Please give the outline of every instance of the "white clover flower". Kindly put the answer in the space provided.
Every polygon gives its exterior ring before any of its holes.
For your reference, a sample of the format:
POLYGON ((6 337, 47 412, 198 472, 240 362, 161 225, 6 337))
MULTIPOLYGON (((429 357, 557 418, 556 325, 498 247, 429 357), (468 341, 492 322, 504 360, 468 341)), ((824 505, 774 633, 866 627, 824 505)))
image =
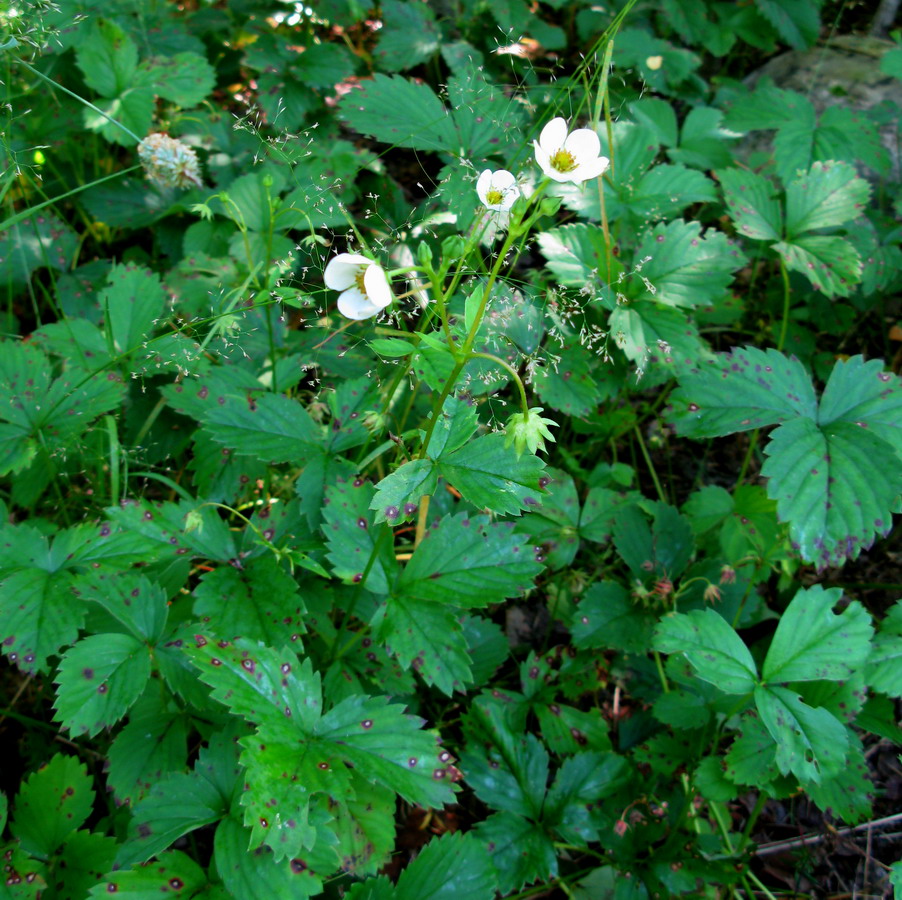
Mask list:
POLYGON ((148 180, 160 187, 168 187, 187 188, 191 186, 202 186, 199 164, 195 151, 180 141, 162 133, 151 133, 137 145, 138 155, 148 180))
POLYGON ((479 199, 489 210, 505 212, 511 208, 520 195, 520 190, 516 183, 515 175, 506 170, 493 171, 487 168, 480 175, 477 181, 476 188, 479 199))
POLYGON ((568 134, 566 121, 559 116, 546 124, 541 133, 538 141, 534 141, 535 155, 536 160, 545 175, 558 182, 568 182, 578 184, 600 176, 606 171, 610 163, 609 159, 600 155, 600 141, 597 134, 591 129, 578 129, 568 134))
POLYGON ((361 255, 352 253, 341 253, 334 257, 327 265, 324 272, 324 282, 328 288, 341 292, 337 302, 339 312, 347 318, 357 320, 370 318, 389 305, 393 298, 385 271, 373 261, 361 255))

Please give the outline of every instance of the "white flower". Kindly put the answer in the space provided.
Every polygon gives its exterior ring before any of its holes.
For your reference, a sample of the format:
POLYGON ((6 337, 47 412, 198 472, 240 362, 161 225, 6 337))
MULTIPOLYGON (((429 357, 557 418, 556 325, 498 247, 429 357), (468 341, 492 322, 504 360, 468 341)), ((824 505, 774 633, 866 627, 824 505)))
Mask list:
POLYGON ((324 272, 324 281, 327 287, 341 292, 337 302, 339 312, 347 318, 361 320, 372 317, 391 303, 392 293, 384 269, 364 256, 352 253, 342 253, 334 257, 327 265, 324 272))
POLYGON ((509 210, 520 195, 520 190, 513 174, 506 170, 493 171, 487 168, 480 175, 477 181, 476 190, 480 200, 489 210, 499 211, 503 212, 509 210))
POLYGON ((608 158, 600 155, 600 141, 596 133, 590 129, 578 129, 568 134, 566 121, 559 116, 546 124, 541 133, 538 141, 534 141, 535 154, 536 160, 545 175, 558 182, 570 182, 577 184, 600 176, 606 171, 610 162, 608 158))

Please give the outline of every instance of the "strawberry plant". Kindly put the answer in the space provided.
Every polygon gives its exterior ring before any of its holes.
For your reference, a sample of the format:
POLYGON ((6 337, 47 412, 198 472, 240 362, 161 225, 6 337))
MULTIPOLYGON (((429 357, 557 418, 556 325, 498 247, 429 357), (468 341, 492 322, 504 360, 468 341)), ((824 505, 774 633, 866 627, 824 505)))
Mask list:
MULTIPOLYGON (((898 349, 902 256, 897 164, 880 138, 887 110, 817 109, 808 98, 765 82, 750 89, 740 80, 777 47, 813 47, 827 4, 674 0, 659 4, 525 3, 320 0, 307 6, 34 3, 0 14, 5 88, 0 269, 5 287, 0 359, 0 669, 6 694, 0 724, 10 754, 0 786, 1 899, 300 897, 401 898, 776 896, 784 868, 766 863, 788 826, 806 848, 839 831, 851 840, 891 822, 902 654, 896 515, 902 511, 902 393, 898 349), (772 154, 748 153, 750 132, 775 132, 772 154)), ((817 850, 793 862, 800 897, 850 889, 888 895, 901 870, 890 848, 867 841, 864 870, 829 869, 817 850)), ((882 74, 896 77, 891 48, 882 74)))

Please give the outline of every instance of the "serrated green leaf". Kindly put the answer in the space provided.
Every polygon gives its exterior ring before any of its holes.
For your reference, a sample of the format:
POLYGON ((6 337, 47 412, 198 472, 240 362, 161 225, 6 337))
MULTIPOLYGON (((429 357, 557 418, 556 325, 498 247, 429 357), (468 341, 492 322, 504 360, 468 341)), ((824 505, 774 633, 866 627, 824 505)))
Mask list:
POLYGON ((323 510, 323 530, 326 537, 327 557, 333 566, 337 576, 377 593, 388 593, 396 577, 397 567, 388 527, 375 524, 370 507, 374 494, 373 485, 358 478, 350 483, 341 479, 326 488, 326 504, 323 510))
POLYGON ((155 57, 143 63, 138 77, 141 81, 154 89, 156 93, 184 110, 198 105, 212 93, 216 79, 215 70, 204 57, 192 52, 183 52, 171 57, 155 57))
POLYGON ((780 240, 783 229, 781 207, 775 196, 776 190, 773 184, 763 176, 737 169, 725 169, 715 173, 724 190, 724 197, 732 218, 739 233, 747 237, 759 240, 780 240))
POLYGON ((755 4, 760 13, 771 23, 785 41, 797 50, 810 48, 817 40, 821 24, 818 6, 804 0, 756 0, 755 4))
POLYGON ((226 395, 225 402, 207 408, 202 426, 213 439, 240 454, 251 456, 268 463, 291 462, 302 465, 307 461, 313 448, 320 444, 322 439, 321 429, 311 418, 302 404, 281 394, 262 392, 253 396, 226 395))
POLYGON ((872 649, 867 662, 867 682, 871 689, 892 696, 902 696, 902 600, 891 608, 881 625, 880 631, 874 640, 872 649))
POLYGON ((392 596, 383 601, 371 623, 375 638, 385 644, 387 649, 407 668, 413 667, 426 683, 435 685, 449 697, 454 690, 462 690, 473 681, 466 641, 454 611, 444 604, 413 599, 402 592, 397 596, 392 596))
POLYGON ((217 828, 214 840, 214 855, 217 870, 231 896, 255 900, 271 900, 276 897, 308 897, 320 894, 324 880, 329 872, 319 869, 320 865, 334 855, 334 850, 330 854, 318 853, 315 863, 307 853, 304 859, 278 860, 267 846, 248 851, 249 832, 233 817, 226 817, 217 828))
MULTIPOLYGON (((475 159, 498 154, 517 140, 516 136, 525 124, 527 116, 525 110, 510 97, 487 74, 478 61, 479 52, 467 51, 469 58, 462 71, 457 71, 448 79, 448 94, 455 126, 459 136, 460 146, 467 157, 475 159)), ((442 51, 446 50, 447 42, 442 40, 442 51)))
POLYGON ((87 85, 93 90, 106 97, 116 96, 130 86, 138 66, 138 52, 134 42, 119 25, 108 18, 95 22, 79 40, 76 55, 77 64, 82 71, 87 85))
POLYGON ((376 74, 371 81, 366 82, 360 90, 348 95, 340 105, 340 114, 351 127, 362 133, 371 135, 380 141, 394 146, 436 151, 455 152, 459 151, 459 140, 451 115, 428 85, 414 82, 402 77, 376 74))
POLYGON ((697 610, 684 614, 676 614, 663 618, 656 629, 654 645, 657 650, 666 653, 683 653, 697 672, 699 677, 729 694, 745 694, 751 692, 757 683, 757 669, 751 653, 738 635, 720 615, 709 609, 704 611, 697 610))
POLYGON ((812 419, 816 416, 817 401, 809 376, 800 362, 771 349, 764 351, 753 348, 743 348, 719 355, 696 371, 681 377, 681 386, 672 397, 675 413, 674 418, 681 433, 693 437, 713 437, 775 424, 802 416, 812 419))
POLYGON ((145 689, 152 668, 147 645, 131 635, 117 634, 97 634, 86 637, 65 653, 61 661, 57 679, 58 688, 55 707, 58 720, 75 735, 91 736, 121 719, 145 689))
POLYGON ((788 268, 806 276, 814 288, 829 297, 849 295, 855 285, 861 281, 863 263, 857 250, 850 241, 838 236, 803 235, 790 242, 780 242, 772 246, 782 257, 788 268))
POLYGON ((512 523, 491 523, 487 517, 460 513, 445 518, 428 531, 404 569, 398 584, 397 593, 419 600, 443 603, 456 607, 471 608, 485 606, 514 596, 526 589, 542 567, 535 561, 533 552, 521 536, 512 532, 512 523))
POLYGON ((507 440, 504 434, 489 434, 475 439, 454 452, 442 457, 438 462, 439 471, 460 493, 464 498, 480 509, 487 509, 500 515, 518 515, 521 510, 540 505, 540 480, 545 467, 544 461, 529 452, 518 456, 515 450, 507 445, 507 440))
POLYGON ((10 828, 11 832, 31 855, 46 858, 53 854, 73 831, 83 824, 91 812, 95 797, 91 779, 84 764, 74 757, 57 754, 44 766, 32 774, 22 783, 14 805, 14 813, 10 828))
POLYGON ((80 576, 73 584, 73 594, 85 601, 96 602, 127 628, 135 639, 153 644, 162 637, 168 617, 168 598, 163 590, 144 576, 133 572, 122 572, 105 570, 80 576))
POLYGON ((41 900, 46 895, 48 870, 46 866, 41 860, 35 859, 25 852, 16 841, 0 847, 4 860, 4 878, 0 885, 0 899, 5 900, 41 900))
POLYGON ((162 893, 176 893, 185 898, 194 897, 198 891, 207 884, 207 879, 202 869, 185 854, 179 851, 168 851, 159 856, 157 860, 125 871, 110 872, 91 891, 88 897, 98 900, 116 894, 118 900, 157 900, 162 893))
POLYGON ((594 355, 571 338, 564 346, 555 349, 553 358, 548 365, 535 368, 533 379, 533 385, 544 405, 572 416, 588 416, 601 401, 608 398, 612 392, 598 371, 593 369, 594 355))
POLYGON ((467 774, 467 783, 481 800, 493 808, 537 821, 541 819, 549 771, 549 753, 535 735, 529 733, 518 739, 506 729, 498 735, 498 746, 479 746, 471 742, 463 755, 462 765, 467 774))
POLYGON ((78 243, 78 237, 74 230, 55 215, 42 211, 41 215, 35 215, 17 222, 0 233, 0 279, 18 285, 26 284, 35 270, 47 267, 63 272, 68 269, 78 243))
POLYGON ((819 784, 810 783, 805 785, 805 791, 811 799, 824 813, 854 824, 866 820, 872 815, 875 785, 868 777, 869 767, 858 738, 850 734, 850 746, 846 762, 840 774, 825 779, 819 784))
POLYGON ((524 515, 516 525, 516 532, 528 534, 533 545, 541 545, 546 565, 552 569, 558 569, 570 564, 575 556, 579 546, 579 524, 580 514, 579 499, 573 479, 562 471, 546 469, 546 478, 550 480, 545 486, 547 492, 539 509, 524 515))
POLYGON ((306 631, 304 624, 305 606, 298 592, 298 584, 279 564, 271 554, 248 562, 241 570, 229 565, 221 566, 203 576, 194 590, 193 612, 215 633, 229 639, 240 637, 264 642, 271 646, 280 646, 295 640, 306 631))
POLYGON ((432 11, 426 6, 403 3, 398 0, 382 0, 383 25, 373 56, 375 62, 382 71, 397 72, 409 69, 426 60, 439 49, 439 34, 432 11))
POLYGON ((573 223, 538 234, 538 241, 550 269, 561 285, 577 287, 593 287, 600 292, 603 287, 617 280, 624 270, 616 258, 612 259, 612 271, 608 272, 603 230, 599 226, 588 223, 573 223))
POLYGON ((451 396, 446 399, 431 436, 427 449, 430 459, 437 460, 452 453, 465 445, 477 430, 478 421, 476 406, 472 401, 451 396))
POLYGON ((489 619, 474 614, 464 616, 461 623, 467 643, 467 653, 471 660, 470 664, 474 683, 485 683, 489 681, 500 664, 506 660, 510 652, 508 640, 501 628, 489 619))
POLYGON ((631 601, 626 591, 617 582, 603 581, 592 585, 583 596, 575 612, 571 628, 575 647, 582 649, 610 648, 642 653, 646 652, 651 644, 654 624, 652 619, 639 607, 631 601))
POLYGON ((646 580, 656 577, 674 579, 682 573, 691 557, 694 547, 693 534, 689 521, 674 508, 662 503, 656 503, 650 509, 654 518, 650 527, 644 515, 634 506, 625 506, 614 519, 613 540, 617 551, 630 568, 636 578, 646 580))
POLYGON ((710 228, 703 234, 699 223, 677 220, 668 224, 660 223, 645 234, 636 253, 639 259, 648 260, 642 263, 641 274, 648 288, 648 296, 661 304, 678 307, 692 307, 712 303, 722 298, 732 279, 732 273, 746 262, 745 255, 721 233, 710 228))
POLYGON ((155 781, 142 799, 135 804, 129 826, 129 841, 122 846, 117 861, 119 865, 129 865, 147 860, 163 851, 179 838, 195 829, 218 822, 228 811, 228 797, 223 797, 216 786, 197 772, 176 772, 155 781))
POLYGON ((132 135, 144 135, 151 131, 155 106, 155 96, 152 88, 140 86, 126 88, 119 96, 111 98, 99 98, 94 102, 100 112, 89 109, 82 110, 86 129, 96 131, 105 139, 120 146, 133 147, 137 143, 132 135))
POLYGON ((109 770, 107 774, 107 784, 114 794, 117 803, 134 806, 159 780, 169 774, 183 770, 186 766, 188 722, 184 714, 166 706, 151 689, 131 710, 129 721, 117 734, 108 751, 109 770))
POLYGON ((476 827, 475 834, 491 856, 497 873, 500 888, 503 894, 508 894, 536 881, 550 879, 557 874, 557 861, 553 841, 542 826, 510 812, 502 811, 494 814, 476 827))
POLYGON ((889 444, 855 424, 837 421, 820 428, 810 419, 797 419, 785 423, 774 431, 765 451, 768 457, 761 474, 768 479, 768 495, 776 500, 779 519, 790 522, 790 534, 794 544, 804 559, 815 562, 820 567, 840 564, 846 559, 853 559, 879 535, 887 530, 902 487, 902 461, 889 444), (879 481, 873 478, 875 470, 881 473, 879 481))
POLYGON ((55 894, 56 900, 85 900, 89 891, 113 865, 118 844, 114 838, 80 829, 69 837, 56 858, 52 860, 49 878, 51 885, 55 881, 60 891, 55 894))
POLYGON ((843 595, 841 589, 824 590, 820 585, 816 585, 808 589, 799 590, 781 617, 762 668, 762 678, 767 683, 779 682, 824 680, 839 681, 849 679, 861 669, 870 652, 870 641, 873 631, 868 613, 858 602, 852 602, 837 616, 831 611, 843 595))
POLYGON ((725 803, 735 798, 737 792, 734 784, 727 778, 725 770, 725 762, 719 758, 707 756, 700 762, 693 775, 692 782, 703 797, 710 801, 725 803))
POLYGON ((114 266, 109 274, 107 286, 99 293, 98 300, 106 318, 106 328, 112 339, 113 345, 120 354, 132 353, 145 344, 150 337, 163 313, 166 300, 161 280, 157 274, 144 267, 129 264, 114 266))
POLYGON ((647 301, 640 301, 630 305, 619 307, 612 312, 609 319, 609 331, 616 344, 636 366, 640 377, 650 368, 654 374, 658 368, 666 375, 674 371, 682 372, 706 359, 709 351, 702 342, 697 330, 682 311, 647 301))
POLYGON ((769 685, 755 687, 755 703, 763 723, 776 743, 775 763, 783 775, 792 773, 803 782, 821 783, 823 779, 839 774, 845 762, 849 741, 845 727, 826 709, 807 706, 794 691, 782 687, 769 685))
POLYGON ((378 483, 370 507, 374 512, 374 522, 378 524, 388 522, 392 525, 399 524, 415 517, 419 508, 419 502, 422 497, 434 494, 438 481, 437 467, 432 459, 415 459, 405 463, 378 483))
POLYGON ((760 719, 750 713, 742 718, 741 735, 734 741, 725 757, 725 774, 732 782, 742 785, 762 785, 773 781, 779 774, 776 762, 776 742, 760 719))
POLYGON ((412 864, 405 868, 398 880, 395 896, 399 900, 457 900, 463 896, 475 900, 490 900, 496 895, 497 885, 494 869, 490 856, 480 844, 470 836, 457 832, 430 841, 412 864))
POLYGON ((629 765, 624 757, 614 753, 581 752, 564 760, 547 795, 544 820, 547 826, 553 827, 564 840, 588 843, 597 839, 597 826, 593 823, 592 810, 601 801, 628 783, 631 773, 629 765))
POLYGON ((48 657, 74 641, 84 620, 84 608, 73 600, 71 590, 73 576, 68 572, 54 573, 36 569, 24 569, 7 576, 0 584, 0 620, 2 624, 2 646, 4 654, 25 673, 30 674, 46 670, 48 657))

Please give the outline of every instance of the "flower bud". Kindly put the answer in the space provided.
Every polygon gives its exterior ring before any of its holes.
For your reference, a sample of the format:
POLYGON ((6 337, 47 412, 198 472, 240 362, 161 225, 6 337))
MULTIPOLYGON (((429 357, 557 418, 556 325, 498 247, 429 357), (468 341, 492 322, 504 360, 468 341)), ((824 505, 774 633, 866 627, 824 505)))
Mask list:
POLYGON ((433 256, 432 249, 426 241, 421 241, 417 248, 417 260, 420 265, 429 270, 433 270, 433 256))
POLYGON ((465 241, 460 235, 450 235, 443 240, 441 246, 442 255, 446 263, 459 259, 463 255, 465 247, 465 241))
POLYGON ((527 448, 533 455, 540 449, 545 452, 545 438, 555 443, 555 439, 548 428, 549 425, 558 426, 555 421, 539 416, 543 408, 529 408, 528 413, 517 413, 511 416, 505 429, 506 437, 505 446, 514 446, 519 457, 527 448))

